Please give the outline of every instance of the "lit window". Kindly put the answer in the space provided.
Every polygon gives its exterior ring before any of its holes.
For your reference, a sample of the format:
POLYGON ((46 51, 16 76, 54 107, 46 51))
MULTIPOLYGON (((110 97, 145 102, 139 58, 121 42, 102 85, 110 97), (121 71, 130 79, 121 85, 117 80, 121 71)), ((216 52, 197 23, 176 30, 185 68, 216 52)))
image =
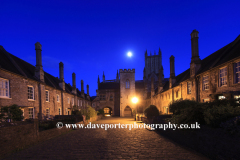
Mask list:
MULTIPOLYGON (((234 95, 234 98, 238 100, 240 99, 240 95, 234 95)), ((236 103, 239 103, 239 101, 236 101, 236 103)))
POLYGON ((227 85, 227 67, 220 69, 219 74, 219 85, 220 87, 226 85, 227 85))
POLYGON ((224 96, 218 96, 219 101, 220 100, 225 99, 227 98, 224 96))
POLYGON ((22 113, 22 116, 24 116, 24 109, 21 109, 22 113))
POLYGON ((49 118, 49 108, 47 108, 46 111, 46 118, 49 118))
POLYGON ((68 104, 70 104, 70 99, 68 97, 67 101, 68 99, 68 104))
POLYGON ((240 83, 240 62, 236 63, 234 63, 234 74, 235 78, 233 79, 235 79, 235 83, 240 83))
POLYGON ((59 115, 61 115, 61 108, 58 109, 59 115))
POLYGON ((49 102, 49 91, 47 90, 45 91, 46 95, 46 102, 49 102))
POLYGON ((0 79, 0 97, 4 97, 9 98, 9 80, 1 78, 0 79))
POLYGON ((28 99, 30 100, 34 100, 34 90, 33 86, 28 86, 28 99))
POLYGON ((126 88, 130 88, 130 83, 128 79, 126 82, 126 88))
POLYGON ((34 117, 34 108, 29 108, 29 119, 33 119, 34 117))
POLYGON ((191 94, 191 82, 187 82, 187 94, 191 94))
POLYGON ((211 100, 207 99, 203 99, 203 102, 209 102, 211 100))
POLYGON ((205 76, 203 76, 203 90, 208 90, 209 88, 209 76, 207 75, 205 76))
POLYGON ((59 95, 57 95, 57 102, 59 102, 59 95))

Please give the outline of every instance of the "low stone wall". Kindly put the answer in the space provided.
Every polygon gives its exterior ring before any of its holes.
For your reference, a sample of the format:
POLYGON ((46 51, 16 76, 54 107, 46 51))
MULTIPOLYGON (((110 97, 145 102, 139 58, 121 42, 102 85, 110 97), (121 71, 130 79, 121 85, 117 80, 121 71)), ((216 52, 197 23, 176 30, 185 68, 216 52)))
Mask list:
POLYGON ((43 131, 39 132, 38 120, 35 120, 33 123, 25 124, 26 125, 12 126, 0 128, 0 158, 12 152, 20 150, 30 145, 32 145, 39 142, 47 140, 67 132, 71 131, 71 129, 66 129, 66 127, 61 128, 63 129, 58 129, 56 128, 43 131))

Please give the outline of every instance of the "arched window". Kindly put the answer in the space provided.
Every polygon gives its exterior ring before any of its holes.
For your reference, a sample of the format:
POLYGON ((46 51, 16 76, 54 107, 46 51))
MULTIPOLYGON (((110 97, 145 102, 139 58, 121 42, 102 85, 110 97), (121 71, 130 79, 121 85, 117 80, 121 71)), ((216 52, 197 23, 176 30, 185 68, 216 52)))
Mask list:
POLYGON ((126 80, 126 88, 130 88, 130 84, 129 80, 126 80))

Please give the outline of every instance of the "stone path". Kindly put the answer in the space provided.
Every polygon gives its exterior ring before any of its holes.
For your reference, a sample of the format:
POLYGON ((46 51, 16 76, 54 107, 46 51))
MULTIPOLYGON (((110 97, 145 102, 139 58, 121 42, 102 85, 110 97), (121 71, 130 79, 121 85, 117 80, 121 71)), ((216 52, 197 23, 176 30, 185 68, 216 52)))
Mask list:
MULTIPOLYGON (((154 131, 150 131, 146 129, 108 129, 107 131, 103 129, 77 129, 77 130, 53 139, 44 142, 33 146, 27 149, 23 150, 8 157, 5 158, 7 159, 66 159, 70 160, 71 159, 172 159, 170 160, 183 159, 195 160, 202 159, 208 159, 203 156, 197 153, 190 151, 179 146, 161 136, 154 131)), ((95 123, 97 124, 119 124, 117 123, 126 124, 130 124, 134 123, 133 119, 125 118, 119 118, 107 117, 95 123)))

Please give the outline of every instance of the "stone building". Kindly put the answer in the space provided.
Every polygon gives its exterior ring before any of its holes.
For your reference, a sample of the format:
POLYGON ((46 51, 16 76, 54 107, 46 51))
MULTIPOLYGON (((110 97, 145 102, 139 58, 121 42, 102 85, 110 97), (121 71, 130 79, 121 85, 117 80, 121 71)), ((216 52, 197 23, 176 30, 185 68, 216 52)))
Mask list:
POLYGON ((135 80, 135 69, 120 70, 120 78, 118 72, 115 80, 109 81, 105 80, 105 75, 103 75, 103 80, 101 84, 98 76, 98 83, 97 96, 93 102, 98 109, 103 108, 110 108, 113 110, 112 115, 121 116, 130 116, 134 110, 139 113, 142 113, 144 109, 150 105, 156 105, 162 114, 169 114, 169 110, 168 108, 169 104, 179 99, 189 99, 201 102, 206 102, 218 99, 231 98, 236 98, 240 97, 240 35, 232 42, 205 58, 201 60, 199 54, 198 43, 199 33, 197 30, 193 30, 191 34, 191 47, 192 53, 190 64, 190 68, 178 75, 175 75, 175 59, 173 55, 170 58, 170 71, 169 78, 164 78, 162 62, 162 54, 159 48, 158 56, 156 54, 148 56, 146 51, 145 53, 145 67, 143 73, 143 80, 135 80), (131 103, 131 98, 135 96, 140 100, 137 104, 131 103))
POLYGON ((0 45, 0 107, 5 106, 16 104, 21 107, 25 119, 32 118, 46 119, 51 118, 56 115, 70 115, 72 110, 74 106, 78 109, 84 108, 88 105, 92 106, 89 94, 89 85, 87 85, 87 94, 84 93, 84 89, 83 80, 81 80, 81 91, 76 88, 76 77, 75 73, 72 73, 72 85, 65 83, 64 78, 64 65, 61 61, 59 64, 59 78, 53 76, 49 74, 43 70, 42 61, 42 47, 38 41, 35 45, 36 55, 36 67, 23 60, 9 53, 0 45))

